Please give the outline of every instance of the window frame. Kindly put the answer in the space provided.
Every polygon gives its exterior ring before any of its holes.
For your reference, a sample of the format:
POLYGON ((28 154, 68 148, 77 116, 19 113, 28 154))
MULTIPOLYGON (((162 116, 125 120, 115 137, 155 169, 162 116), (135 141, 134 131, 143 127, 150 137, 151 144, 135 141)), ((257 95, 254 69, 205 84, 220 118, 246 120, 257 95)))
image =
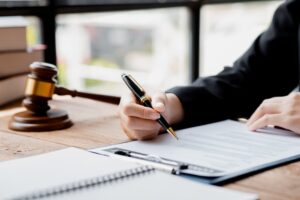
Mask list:
MULTIPOLYGON (((55 36, 56 24, 56 16, 60 14, 67 14, 86 13, 97 12, 118 11, 141 10, 160 8, 186 7, 189 11, 190 15, 190 46, 191 50, 189 72, 189 81, 192 82, 200 76, 199 72, 200 56, 200 18, 201 6, 209 4, 234 3, 239 2, 247 2, 260 1, 258 0, 113 0, 109 1, 105 0, 88 0, 84 1, 78 0, 34 0, 27 2, 20 3, 20 1, 6 0, 8 1, 1 1, 0 8, 0 16, 12 16, 16 15, 31 16, 35 16, 39 18, 41 22, 41 31, 43 43, 47 46, 47 48, 44 53, 45 61, 50 63, 57 64, 56 59, 56 46, 55 44, 56 40, 55 36)), ((266 2, 271 0, 262 0, 266 2)))

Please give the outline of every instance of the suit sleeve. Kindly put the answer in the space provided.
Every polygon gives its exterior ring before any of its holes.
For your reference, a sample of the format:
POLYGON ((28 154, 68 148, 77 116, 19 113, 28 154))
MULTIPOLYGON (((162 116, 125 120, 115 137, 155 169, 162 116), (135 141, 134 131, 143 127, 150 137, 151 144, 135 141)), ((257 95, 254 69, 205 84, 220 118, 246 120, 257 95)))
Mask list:
POLYGON ((273 17, 272 22, 268 29, 260 35, 258 37, 251 46, 239 59, 235 61, 232 67, 225 67, 224 70, 215 76, 197 79, 195 82, 188 86, 176 87, 166 91, 175 94, 180 100, 184 109, 184 120, 179 126, 180 128, 193 126, 217 121, 232 118, 245 117, 249 117, 264 99, 270 98, 276 96, 282 96, 286 95, 297 86, 299 78, 299 51, 298 47, 299 43, 298 33, 300 9, 300 5, 298 0, 287 1, 278 8, 273 17))

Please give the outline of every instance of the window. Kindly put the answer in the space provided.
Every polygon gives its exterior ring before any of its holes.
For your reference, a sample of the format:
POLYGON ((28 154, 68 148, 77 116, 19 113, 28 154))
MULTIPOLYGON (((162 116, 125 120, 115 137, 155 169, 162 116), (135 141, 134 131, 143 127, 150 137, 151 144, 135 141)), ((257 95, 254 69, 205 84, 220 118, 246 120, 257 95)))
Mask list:
POLYGON ((268 27, 270 23, 275 10, 282 1, 263 1, 259 2, 234 3, 230 4, 204 5, 201 11, 200 46, 200 72, 201 76, 206 76, 215 74, 221 71, 224 66, 231 66, 233 62, 245 52, 257 36, 268 27))
POLYGON ((56 33, 57 43, 57 57, 60 77, 59 78, 62 84, 72 88, 94 92, 119 95, 121 91, 125 88, 120 77, 121 73, 130 73, 147 88, 159 88, 163 90, 177 84, 184 84, 188 83, 189 60, 190 49, 189 44, 190 37, 189 32, 189 16, 187 8, 170 8, 166 9, 157 9, 133 11, 125 11, 98 13, 80 14, 65 14, 57 16, 57 29, 56 33))
POLYGON ((40 33, 41 28, 40 21, 37 17, 30 16, 32 17, 26 17, 27 22, 28 20, 27 33, 27 40, 28 46, 32 46, 40 44, 42 44, 41 31, 40 33))

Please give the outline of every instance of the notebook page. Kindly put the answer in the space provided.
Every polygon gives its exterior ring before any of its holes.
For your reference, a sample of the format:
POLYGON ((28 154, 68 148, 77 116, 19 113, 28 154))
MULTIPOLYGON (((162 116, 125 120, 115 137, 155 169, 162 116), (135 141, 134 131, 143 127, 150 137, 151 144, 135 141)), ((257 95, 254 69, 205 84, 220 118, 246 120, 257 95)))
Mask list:
POLYGON ((133 168, 138 166, 135 164, 121 161, 108 158, 109 157, 100 156, 86 151, 74 148, 68 148, 66 149, 39 155, 10 161, 0 162, 0 195, 1 199, 6 199, 17 196, 52 187, 90 178, 133 168))
POLYGON ((240 192, 218 187, 201 184, 176 176, 167 174, 159 171, 145 174, 111 183, 90 188, 61 195, 53 196, 50 198, 45 198, 45 200, 80 200, 84 199, 93 200, 105 199, 114 200, 126 199, 131 200, 160 200, 193 200, 197 199, 212 200, 252 200, 257 199, 257 195, 240 192))
MULTIPOLYGON (((300 155, 300 137, 296 135, 286 134, 271 134, 252 132, 248 131, 244 124, 233 121, 227 120, 222 122, 180 130, 176 132, 180 140, 174 140, 170 135, 166 134, 160 136, 153 140, 147 141, 135 141, 113 146, 107 147, 107 149, 115 147, 174 160, 196 165, 203 166, 222 171, 223 175, 238 171, 249 169, 253 167, 290 157, 300 155)), ((103 149, 92 150, 101 152, 103 149)))

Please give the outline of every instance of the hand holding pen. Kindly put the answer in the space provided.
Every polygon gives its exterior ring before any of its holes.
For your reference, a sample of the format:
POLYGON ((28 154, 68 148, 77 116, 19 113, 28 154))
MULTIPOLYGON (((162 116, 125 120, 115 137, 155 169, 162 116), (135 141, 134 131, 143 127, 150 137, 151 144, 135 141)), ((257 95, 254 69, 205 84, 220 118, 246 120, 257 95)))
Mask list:
POLYGON ((157 136, 162 127, 159 122, 155 121, 160 118, 160 113, 162 113, 167 120, 166 120, 169 124, 173 124, 178 123, 182 120, 183 116, 183 111, 182 106, 177 96, 171 93, 156 93, 151 97, 152 101, 152 105, 154 109, 146 107, 139 102, 132 92, 128 92, 127 94, 122 97, 119 107, 119 113, 123 130, 129 138, 134 139, 142 140, 151 139, 157 136))

